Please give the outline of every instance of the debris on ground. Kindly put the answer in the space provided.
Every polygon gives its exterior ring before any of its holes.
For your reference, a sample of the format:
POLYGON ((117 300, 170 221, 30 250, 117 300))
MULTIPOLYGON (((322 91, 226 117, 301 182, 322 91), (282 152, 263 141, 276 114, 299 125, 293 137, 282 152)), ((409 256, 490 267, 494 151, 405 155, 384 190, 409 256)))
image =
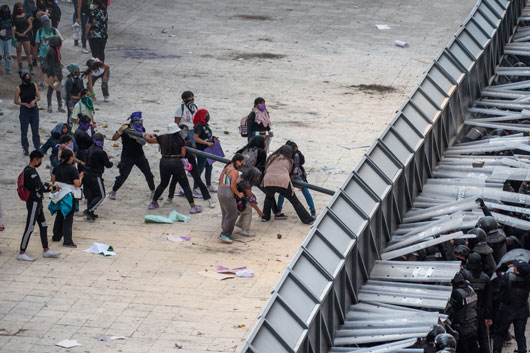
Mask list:
POLYGON ((406 42, 399 40, 394 41, 395 45, 400 47, 405 48, 409 47, 409 44, 406 42))
POLYGON ((96 254, 100 254, 106 256, 115 256, 116 254, 112 246, 105 244, 94 242, 89 249, 81 250, 84 252, 96 254))
POLYGON ((228 268, 218 264, 217 269, 217 273, 222 274, 234 274, 238 277, 246 278, 250 278, 254 277, 254 271, 250 269, 249 270, 246 266, 234 268, 228 268))
POLYGON ((192 238, 188 236, 181 236, 173 235, 169 235, 168 237, 167 235, 167 240, 171 241, 172 242, 181 242, 188 241, 192 238))
POLYGON ((376 24, 376 28, 379 30, 389 30, 391 29, 388 25, 384 24, 376 24))
POLYGON ((77 346, 81 346, 81 344, 76 340, 70 340, 66 339, 55 344, 57 346, 65 348, 72 348, 77 346))
POLYGON ((126 338, 123 336, 105 336, 103 337, 99 337, 98 340, 100 341, 107 342, 115 340, 123 340, 126 338))

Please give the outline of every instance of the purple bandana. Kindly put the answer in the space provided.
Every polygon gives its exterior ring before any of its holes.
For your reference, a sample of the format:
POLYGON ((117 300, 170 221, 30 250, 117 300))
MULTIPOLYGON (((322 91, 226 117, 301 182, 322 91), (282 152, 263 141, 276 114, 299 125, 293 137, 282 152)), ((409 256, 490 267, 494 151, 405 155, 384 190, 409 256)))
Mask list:
POLYGON ((103 149, 104 143, 103 141, 99 141, 93 140, 93 143, 97 146, 103 149))
POLYGON ((80 123, 79 125, 84 131, 88 131, 89 127, 90 129, 90 124, 88 124, 80 123))

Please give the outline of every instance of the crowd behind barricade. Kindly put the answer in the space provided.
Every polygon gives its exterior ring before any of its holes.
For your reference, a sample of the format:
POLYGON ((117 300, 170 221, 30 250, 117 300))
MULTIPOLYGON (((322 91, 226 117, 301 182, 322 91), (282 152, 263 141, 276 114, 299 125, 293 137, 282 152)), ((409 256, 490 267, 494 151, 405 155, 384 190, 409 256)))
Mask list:
POLYGON ((309 207, 309 211, 298 201, 292 179, 307 181, 304 167, 305 159, 295 142, 290 141, 275 152, 269 152, 272 133, 270 116, 263 98, 256 98, 252 109, 240 122, 240 135, 248 141, 222 170, 218 178, 218 187, 214 186, 217 176, 212 175, 212 161, 204 155, 190 152, 186 147, 218 155, 224 155, 218 138, 210 126, 210 112, 196 104, 193 92, 185 91, 173 117, 168 122, 166 134, 149 133, 144 126, 142 111, 132 112, 111 137, 112 141, 121 140, 122 147, 120 161, 113 164, 105 151, 105 137, 98 130, 102 122, 96 115, 94 87, 99 79, 104 102, 110 101, 109 89, 110 67, 105 61, 105 48, 108 35, 108 3, 101 0, 74 0, 73 32, 74 46, 81 44, 83 53, 88 53, 87 42, 93 57, 86 61, 83 69, 76 63, 64 64, 61 55, 64 38, 57 28, 61 18, 61 9, 53 0, 25 0, 10 9, 8 5, 1 5, 0 22, 1 55, 5 66, 4 75, 12 75, 10 47, 16 48, 18 68, 21 83, 15 88, 14 103, 19 106, 19 115, 22 153, 29 158, 29 163, 20 174, 17 183, 18 196, 26 203, 28 214, 18 257, 22 261, 35 261, 25 251, 36 222, 39 227, 45 257, 58 257, 60 253, 48 248, 47 229, 43 200, 46 193, 50 199, 48 209, 55 218, 52 241, 57 242, 62 240, 65 247, 76 247, 72 234, 74 214, 79 211, 90 221, 97 221, 96 210, 107 196, 103 175, 106 168, 117 167, 119 172, 108 195, 113 201, 135 166, 143 173, 151 194, 148 210, 156 210, 168 185, 170 190, 164 203, 172 203, 175 193, 186 198, 192 215, 203 211, 194 200, 202 198, 211 209, 217 206, 211 195, 216 192, 222 216, 222 230, 217 239, 224 243, 232 243, 236 236, 235 227, 240 228, 239 234, 243 236, 255 236, 250 232, 253 209, 263 222, 287 218, 281 211, 285 197, 292 204, 301 221, 311 225, 317 212, 308 188, 301 188, 309 207), (64 113, 64 121, 54 127, 43 145, 39 133, 40 92, 45 89, 47 94, 47 113, 53 113, 52 99, 55 94, 58 113, 64 113), (145 144, 158 144, 161 155, 159 165, 161 182, 157 185, 144 149, 145 144), (43 183, 37 169, 50 151, 51 183, 43 183), (265 195, 265 203, 261 208, 252 188, 259 188, 265 195), (22 48, 26 56, 27 68, 22 60, 22 48), (28 137, 29 129, 32 135, 31 146, 28 137), (65 67, 68 73, 63 77, 65 67))

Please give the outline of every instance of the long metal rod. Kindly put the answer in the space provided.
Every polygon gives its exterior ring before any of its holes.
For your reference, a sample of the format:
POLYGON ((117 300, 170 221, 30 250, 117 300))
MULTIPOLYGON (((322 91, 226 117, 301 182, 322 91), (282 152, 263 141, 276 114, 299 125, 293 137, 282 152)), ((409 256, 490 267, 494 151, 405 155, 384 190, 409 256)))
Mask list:
MULTIPOLYGON (((333 196, 335 192, 331 190, 318 186, 304 182, 296 180, 292 180, 293 185, 300 188, 307 188, 319 192, 329 195, 333 196)), ((230 163, 230 160, 226 158, 220 157, 216 155, 195 149, 190 147, 185 147, 188 151, 199 156, 207 158, 223 163, 230 163)))

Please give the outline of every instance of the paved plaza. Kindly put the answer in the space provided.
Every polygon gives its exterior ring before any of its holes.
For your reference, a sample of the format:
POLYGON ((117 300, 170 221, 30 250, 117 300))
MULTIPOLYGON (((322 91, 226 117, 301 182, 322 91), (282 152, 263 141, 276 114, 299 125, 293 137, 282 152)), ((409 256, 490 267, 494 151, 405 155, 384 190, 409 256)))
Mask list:
MULTIPOLYGON (((114 0, 109 9, 109 40, 105 56, 111 68, 110 87, 111 103, 104 103, 98 84, 95 120, 107 138, 105 148, 116 165, 122 148, 108 139, 133 111, 143 111, 146 130, 164 133, 180 101, 181 92, 190 88, 196 95, 196 103, 210 111, 212 131, 219 137, 228 157, 247 142, 238 133, 239 119, 250 112, 255 96, 264 97, 270 110, 273 130, 272 150, 289 140, 295 140, 306 158, 309 182, 334 190, 339 187, 365 150, 353 147, 372 144, 439 50, 449 41, 473 7, 475 0, 421 1, 406 0, 386 1, 255 1, 162 1, 114 0), (408 41, 409 48, 395 47, 394 40, 408 41), (378 30, 375 24, 387 24, 391 30, 378 30)), ((37 230, 31 238, 27 253, 38 258, 32 264, 16 261, 27 210, 16 194, 16 178, 27 162, 20 146, 18 111, 12 102, 18 76, 0 76, 0 109, 5 113, 0 118, 0 197, 4 210, 5 231, 0 234, 0 352, 64 352, 54 344, 65 339, 76 339, 83 345, 67 351, 76 352, 237 352, 252 328, 275 284, 311 228, 301 223, 289 203, 284 206, 289 219, 262 223, 255 214, 252 229, 258 235, 229 245, 218 242, 221 219, 219 206, 210 210, 202 199, 197 201, 205 210, 189 222, 166 225, 144 223, 144 214, 167 215, 173 210, 189 215, 187 202, 181 197, 155 211, 147 211, 150 193, 142 174, 135 168, 114 201, 107 198, 97 212, 101 217, 94 223, 76 215, 73 237, 79 248, 70 250, 52 242, 52 248, 62 252, 60 259, 43 259, 37 230), (254 271, 255 278, 215 279, 216 265, 231 267, 246 266, 254 271), (111 258, 81 252, 95 242, 113 245, 117 255, 111 258), (167 241, 167 235, 189 236, 191 241, 176 243, 167 241), (125 340, 98 341, 103 336, 125 336, 125 340)), ((71 24, 72 4, 60 3, 63 14, 59 28, 67 39, 62 48, 63 64, 83 64, 89 57, 73 46, 71 24)), ((44 143, 52 127, 65 120, 65 114, 40 112, 41 139, 44 143)), ((145 146, 156 182, 160 181, 158 146, 145 146)), ((331 196, 312 192, 318 211, 324 208, 331 196)), ((105 171, 105 184, 108 192, 117 174, 117 167, 105 171)), ((39 170, 42 180, 49 180, 49 154, 39 170)), ((221 166, 215 162, 213 178, 217 180, 221 166)), ((46 210, 47 221, 51 226, 53 219, 46 210)), ((45 106, 45 92, 39 105, 45 106)), ((256 191, 261 204, 264 195, 256 191)))

